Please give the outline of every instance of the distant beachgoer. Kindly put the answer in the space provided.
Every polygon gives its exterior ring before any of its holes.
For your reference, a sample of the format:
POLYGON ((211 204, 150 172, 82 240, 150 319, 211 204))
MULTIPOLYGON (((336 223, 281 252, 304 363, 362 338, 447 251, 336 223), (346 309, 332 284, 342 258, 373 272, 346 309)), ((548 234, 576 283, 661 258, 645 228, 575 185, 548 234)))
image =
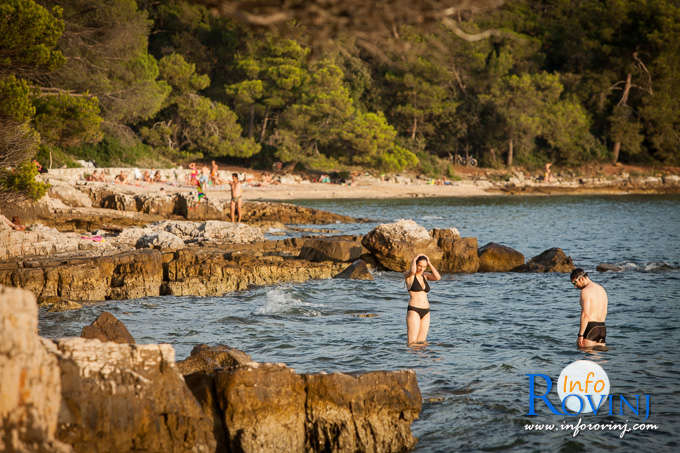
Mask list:
POLYGON ((210 180, 213 185, 221 185, 222 181, 219 177, 219 168, 215 161, 213 160, 211 164, 210 176, 210 180))
POLYGON ((162 178, 160 170, 157 170, 154 175, 153 178, 153 182, 156 183, 161 183, 165 182, 162 178))
POLYGON ((229 183, 231 187, 231 198, 230 207, 231 221, 234 222, 236 221, 236 209, 238 212, 238 222, 241 222, 242 214, 242 187, 237 173, 232 173, 232 179, 229 183))
POLYGON ((551 176, 551 168, 552 164, 553 163, 549 162, 545 164, 545 169, 544 182, 551 182, 552 177, 551 176))
POLYGON ((10 225, 14 230, 18 231, 22 231, 26 230, 27 227, 22 223, 18 217, 14 216, 11 220, 10 225))
POLYGON ((592 281, 584 270, 580 268, 575 268, 570 275, 571 282, 575 287, 581 291, 580 298, 581 312, 579 333, 577 339, 577 346, 580 348, 586 348, 596 346, 604 346, 606 335, 605 319, 607 314, 608 299, 607 294, 602 286, 592 281))
POLYGON ((124 171, 120 170, 122 171, 114 178, 114 182, 117 183, 126 183, 127 181, 127 175, 124 171))
POLYGON ((195 163, 193 163, 193 162, 189 164, 189 168, 191 171, 189 175, 188 174, 188 179, 187 183, 191 186, 199 185, 198 177, 199 175, 199 171, 195 163))
POLYGON ((143 181, 148 183, 152 183, 153 181, 153 179, 149 170, 145 170, 143 174, 143 181))
POLYGON ((426 255, 416 255, 413 260, 411 266, 410 271, 405 274, 405 281, 410 297, 406 315, 407 333, 407 340, 409 345, 421 343, 425 344, 430 324, 430 307, 427 294, 430 290, 427 280, 434 281, 439 281, 441 277, 426 255), (429 268, 431 272, 424 272, 429 268))
POLYGON ((207 166, 203 166, 200 176, 198 176, 198 183, 197 187, 198 191, 198 201, 202 201, 200 200, 204 197, 207 201, 206 189, 210 179, 209 174, 209 170, 207 166))
POLYGON ((44 168, 38 161, 34 159, 32 162, 36 167, 39 173, 47 173, 47 169, 44 168))

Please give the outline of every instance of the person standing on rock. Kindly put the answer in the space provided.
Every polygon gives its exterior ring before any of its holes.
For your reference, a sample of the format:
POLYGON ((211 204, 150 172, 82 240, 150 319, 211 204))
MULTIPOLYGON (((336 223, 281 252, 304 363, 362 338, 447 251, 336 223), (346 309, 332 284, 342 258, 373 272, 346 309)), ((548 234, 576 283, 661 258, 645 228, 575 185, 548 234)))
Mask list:
POLYGON ((236 221, 236 211, 238 211, 238 222, 241 222, 242 212, 242 187, 237 173, 232 173, 232 179, 229 183, 231 187, 231 198, 230 207, 231 221, 234 222, 236 221))
POLYGON ((430 310, 427 294, 430 290, 427 280, 434 281, 439 281, 441 277, 426 255, 416 255, 413 260, 411 266, 410 271, 405 274, 405 281, 410 297, 406 315, 407 333, 407 340, 409 345, 416 344, 425 344, 430 324, 430 310), (425 272, 429 266, 430 272, 425 272))
POLYGON ((606 334, 605 320, 607 313, 608 299, 607 294, 602 286, 592 281, 584 270, 580 268, 575 268, 570 275, 571 282, 575 287, 581 291, 580 298, 581 312, 579 333, 577 339, 577 346, 580 348, 588 348, 596 346, 604 346, 606 334))

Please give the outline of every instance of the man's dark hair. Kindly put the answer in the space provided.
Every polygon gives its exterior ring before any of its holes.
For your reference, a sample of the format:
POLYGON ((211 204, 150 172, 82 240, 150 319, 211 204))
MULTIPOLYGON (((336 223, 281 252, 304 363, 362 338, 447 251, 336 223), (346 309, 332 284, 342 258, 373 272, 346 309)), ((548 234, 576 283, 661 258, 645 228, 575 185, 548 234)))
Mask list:
POLYGON ((238 173, 232 173, 232 177, 237 177, 238 179, 238 173))
POLYGON ((570 278, 571 282, 578 278, 583 276, 588 277, 588 274, 581 268, 575 268, 571 273, 570 278))

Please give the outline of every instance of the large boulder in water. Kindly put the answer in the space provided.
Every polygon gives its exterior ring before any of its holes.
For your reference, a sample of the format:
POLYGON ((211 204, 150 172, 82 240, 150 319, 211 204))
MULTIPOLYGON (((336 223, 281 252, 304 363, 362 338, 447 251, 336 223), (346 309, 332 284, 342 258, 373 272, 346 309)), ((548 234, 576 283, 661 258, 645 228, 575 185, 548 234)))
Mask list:
POLYGON ((334 278, 350 279, 365 280, 374 280, 369 268, 369 265, 362 259, 358 259, 345 269, 341 272, 333 277, 334 278))
POLYGON ((81 332, 81 338, 97 339, 103 342, 109 341, 124 344, 133 344, 136 342, 125 325, 112 314, 108 312, 103 312, 98 318, 89 325, 84 327, 81 332))
POLYGON ((525 258, 523 254, 511 248, 501 244, 491 242, 478 249, 479 261, 479 272, 508 272, 524 264, 525 258))
POLYGON ((25 290, 0 286, 0 451, 7 452, 63 453, 70 452, 71 448, 55 439, 55 435, 60 403, 61 378, 56 358, 49 350, 54 346, 47 340, 42 340, 38 335, 38 308, 33 295, 25 290))
POLYGON ((439 270, 443 272, 460 273, 474 273, 478 271, 480 264, 480 260, 478 254, 478 245, 477 238, 471 237, 452 239, 448 237, 441 237, 438 241, 438 245, 443 251, 443 258, 439 270))
POLYGON ((408 270, 415 256, 424 254, 428 256, 432 263, 437 267, 442 263, 443 252, 426 229, 412 220, 401 219, 394 223, 380 225, 364 236, 362 243, 375 257, 381 265, 390 270, 401 272, 408 270))
POLYGON ((572 258, 566 255, 562 249, 558 248, 551 248, 534 257, 526 263, 512 270, 519 272, 556 272, 567 273, 572 271, 575 267, 572 258))
POLYGON ((366 250, 361 243, 361 236, 345 236, 341 237, 317 238, 306 239, 298 257, 311 261, 329 261, 350 262, 358 259, 366 250))
POLYGON ((432 238, 439 243, 443 241, 448 241, 452 242, 461 238, 460 233, 457 228, 453 227, 452 228, 440 229, 435 228, 430 231, 432 238))
POLYGON ((203 411, 175 367, 173 348, 169 345, 132 345, 109 342, 103 343, 95 339, 68 338, 57 341, 62 381, 62 403, 59 415, 57 436, 62 441, 72 445, 76 452, 134 452, 138 451, 175 452, 214 452, 216 447, 212 422, 203 411))

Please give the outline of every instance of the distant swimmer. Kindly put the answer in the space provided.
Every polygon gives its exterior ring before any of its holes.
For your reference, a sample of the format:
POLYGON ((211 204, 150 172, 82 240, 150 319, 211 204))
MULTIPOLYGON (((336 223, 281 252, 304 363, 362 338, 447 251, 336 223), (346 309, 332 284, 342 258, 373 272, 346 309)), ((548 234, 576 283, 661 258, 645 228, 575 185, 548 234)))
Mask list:
POLYGON ((607 314, 608 298, 605 289, 600 285, 592 281, 584 270, 580 268, 577 268, 572 271, 570 278, 572 283, 577 289, 581 290, 580 299, 581 310, 580 327, 577 342, 578 348, 587 348, 595 346, 604 346, 606 334, 605 319, 607 314))
POLYGON ((421 343, 425 344, 430 324, 430 310, 427 294, 430 290, 428 280, 433 281, 439 281, 441 277, 426 255, 416 255, 413 260, 410 271, 405 274, 405 281, 410 297, 409 303, 407 309, 406 321, 407 325, 407 340, 409 345, 421 343), (429 268, 431 272, 424 272, 429 268))

